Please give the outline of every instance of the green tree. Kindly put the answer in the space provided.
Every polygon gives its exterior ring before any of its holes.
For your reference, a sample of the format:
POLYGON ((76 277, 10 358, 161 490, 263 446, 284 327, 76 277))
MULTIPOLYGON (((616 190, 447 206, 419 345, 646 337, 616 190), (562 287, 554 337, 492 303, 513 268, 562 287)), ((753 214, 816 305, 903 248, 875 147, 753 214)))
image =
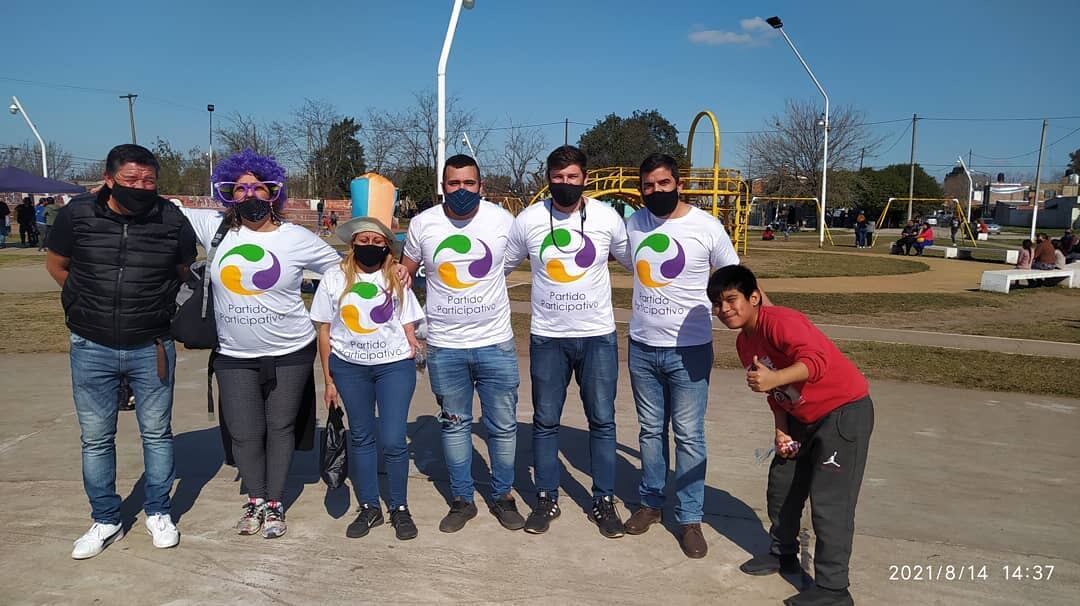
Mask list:
POLYGON ((157 183, 157 188, 163 195, 191 193, 184 191, 182 176, 185 166, 185 160, 182 154, 172 148, 169 142, 159 137, 154 143, 153 152, 159 164, 157 183))
MULTIPOLYGON (((883 209, 889 198, 897 198, 890 209, 888 226, 906 217, 907 202, 898 198, 907 199, 910 174, 910 164, 895 164, 880 169, 866 168, 858 172, 853 187, 854 202, 861 208, 870 212, 872 218, 878 216, 883 209)), ((915 169, 914 198, 940 198, 945 195, 942 186, 917 163, 915 169)), ((941 208, 941 202, 913 202, 913 214, 921 214, 941 208)))
POLYGON ((612 113, 582 134, 577 145, 588 155, 591 167, 626 166, 637 167, 648 154, 659 152, 673 156, 680 165, 685 167, 686 149, 679 141, 678 129, 656 110, 636 110, 628 117, 624 118, 612 113))
POLYGON ((397 173, 394 180, 399 189, 399 198, 409 198, 421 210, 430 207, 434 202, 436 197, 435 182, 436 175, 434 169, 430 166, 414 166, 397 173))
POLYGON ((345 118, 332 124, 328 132, 326 145, 318 150, 315 155, 315 162, 319 176, 317 197, 326 198, 349 198, 351 180, 366 172, 363 147, 357 137, 361 127, 353 118, 345 118))
POLYGON ((1067 167, 1072 170, 1074 174, 1080 174, 1080 148, 1075 151, 1069 153, 1069 157, 1070 161, 1067 167))

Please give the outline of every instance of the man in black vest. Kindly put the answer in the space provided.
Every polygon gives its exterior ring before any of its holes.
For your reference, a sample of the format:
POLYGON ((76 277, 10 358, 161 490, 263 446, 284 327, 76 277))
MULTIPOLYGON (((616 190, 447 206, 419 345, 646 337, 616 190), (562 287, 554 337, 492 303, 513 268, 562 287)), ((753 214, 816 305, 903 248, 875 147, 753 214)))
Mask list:
POLYGON ((156 548, 176 546, 180 536, 170 517, 170 494, 174 478, 173 441, 171 422, 176 349, 168 333, 178 287, 196 256, 194 229, 172 203, 156 194, 158 162, 150 151, 134 144, 113 147, 106 160, 105 185, 98 193, 79 196, 58 212, 48 243, 47 270, 62 288, 61 298, 70 334, 70 362, 75 407, 81 429, 83 482, 92 510, 93 526, 74 543, 73 559, 88 559, 122 536, 121 499, 115 488, 116 465, 115 438, 118 411, 117 392, 122 377, 126 377, 139 404, 136 412, 144 452, 146 526, 156 548))

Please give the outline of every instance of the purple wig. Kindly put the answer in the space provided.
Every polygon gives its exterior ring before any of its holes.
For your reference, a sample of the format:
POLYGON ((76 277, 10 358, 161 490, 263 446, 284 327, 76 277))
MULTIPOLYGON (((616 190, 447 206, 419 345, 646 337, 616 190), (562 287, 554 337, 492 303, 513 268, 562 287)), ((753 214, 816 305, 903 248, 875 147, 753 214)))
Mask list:
MULTIPOLYGON (((286 180, 285 170, 277 163, 273 157, 260 155, 248 148, 221 161, 214 169, 211 179, 212 183, 235 181, 245 173, 251 173, 261 180, 266 181, 279 181, 283 184, 278 199, 273 203, 277 208, 283 207, 288 197, 284 184, 286 180)), ((215 199, 227 206, 234 205, 236 201, 223 199, 215 187, 214 194, 215 199)))

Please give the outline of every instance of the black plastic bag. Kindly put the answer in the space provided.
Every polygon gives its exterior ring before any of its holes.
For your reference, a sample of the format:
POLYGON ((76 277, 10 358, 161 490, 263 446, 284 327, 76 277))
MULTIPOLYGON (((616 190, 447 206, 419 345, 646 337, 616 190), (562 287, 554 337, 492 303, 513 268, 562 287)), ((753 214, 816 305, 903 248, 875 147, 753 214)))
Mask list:
POLYGON ((323 435, 320 445, 320 473, 323 480, 330 489, 336 489, 343 484, 348 475, 347 434, 343 421, 343 412, 341 406, 336 406, 330 409, 326 426, 323 430, 323 435))

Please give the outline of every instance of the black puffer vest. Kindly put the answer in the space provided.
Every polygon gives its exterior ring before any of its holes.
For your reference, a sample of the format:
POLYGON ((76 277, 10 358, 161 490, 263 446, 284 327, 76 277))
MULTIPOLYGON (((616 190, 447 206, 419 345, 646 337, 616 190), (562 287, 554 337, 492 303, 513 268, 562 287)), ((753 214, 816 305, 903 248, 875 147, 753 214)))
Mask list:
POLYGON ((160 198, 157 207, 141 217, 122 216, 108 208, 108 189, 104 187, 97 196, 86 194, 75 198, 61 211, 69 213, 73 234, 72 251, 68 277, 63 286, 61 298, 70 331, 96 343, 118 349, 131 349, 147 345, 168 334, 179 282, 177 265, 188 259, 180 259, 179 236, 186 219, 169 201, 160 198))

